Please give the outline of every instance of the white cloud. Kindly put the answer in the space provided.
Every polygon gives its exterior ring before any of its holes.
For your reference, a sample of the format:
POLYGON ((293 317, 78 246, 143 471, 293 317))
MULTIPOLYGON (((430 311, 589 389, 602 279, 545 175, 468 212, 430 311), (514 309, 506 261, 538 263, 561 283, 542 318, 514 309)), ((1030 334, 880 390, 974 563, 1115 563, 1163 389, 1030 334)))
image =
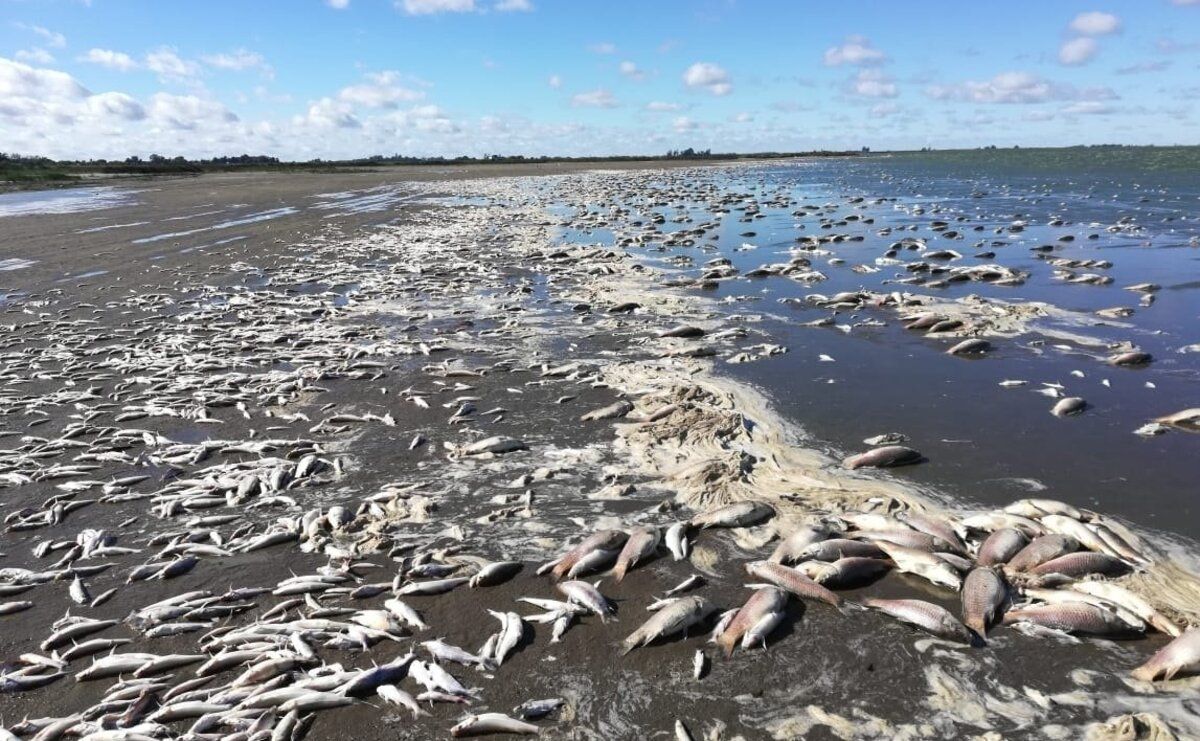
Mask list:
POLYGON ((64 35, 50 30, 44 27, 36 25, 32 25, 18 22, 13 24, 18 28, 32 33, 44 39, 46 44, 52 48, 62 48, 66 46, 66 40, 64 35))
POLYGON ((79 61, 98 65, 120 71, 128 71, 137 67, 137 63, 127 54, 112 50, 93 48, 84 55, 79 57, 79 61))
POLYGON ((595 90, 576 94, 572 97, 571 104, 575 107, 613 108, 619 104, 608 90, 602 88, 595 90))
POLYGON ((330 7, 334 9, 341 10, 345 9, 349 6, 350 0, 326 0, 326 4, 330 7))
POLYGON ((1059 50, 1058 57, 1061 64, 1071 66, 1076 66, 1085 64, 1093 58, 1098 50, 1098 45, 1094 38, 1087 37, 1078 37, 1064 42, 1059 50))
POLYGON ((823 61, 826 66, 832 66, 851 65, 864 66, 882 63, 886 58, 883 52, 873 47, 867 37, 857 36, 848 36, 842 45, 829 48, 824 54, 823 61))
POLYGON ((15 55, 17 59, 37 64, 52 64, 55 60, 54 56, 45 49, 38 47, 34 47, 29 49, 18 50, 15 55))
POLYGON ((683 110, 684 106, 678 103, 659 101, 652 101, 645 106, 647 110, 655 112, 673 112, 683 110))
POLYGON ((146 111, 140 103, 127 94, 118 92, 108 92, 91 96, 86 101, 87 108, 94 114, 100 117, 110 117, 130 121, 137 121, 146 118, 146 111))
POLYGON ((898 112, 899 108, 895 103, 889 102, 875 104, 870 110, 872 116, 883 118, 898 112))
POLYGON ((739 112, 733 116, 732 120, 736 123, 745 123, 754 121, 754 116, 748 112, 739 112))
POLYGON ((684 73, 683 80, 686 86, 693 89, 701 89, 717 96, 722 96, 731 92, 733 88, 731 79, 727 71, 715 64, 706 62, 698 62, 691 65, 684 73))
POLYGON ((598 54, 612 54, 616 52, 617 48, 613 43, 607 42, 601 42, 597 43, 594 43, 588 46, 589 51, 598 54))
POLYGON ((59 71, 32 67, 26 64, 0 58, 0 101, 7 98, 56 99, 78 99, 90 95, 89 91, 68 74, 59 71))
POLYGON ((163 47, 146 55, 145 66, 157 74, 162 81, 185 81, 195 77, 199 74, 199 66, 194 62, 182 59, 172 49, 163 47))
POLYGON ((672 126, 676 132, 683 133, 695 130, 698 126, 696 122, 686 116, 681 116, 674 119, 672 126))
POLYGON ((534 7, 530 0, 499 0, 494 7, 498 12, 530 12, 534 10, 534 7))
POLYGON ((560 89, 563 83, 561 76, 554 74, 549 76, 547 83, 550 87, 554 89, 560 89))
POLYGON ((151 100, 149 115, 155 122, 173 129, 192 131, 206 123, 234 123, 239 119, 220 102, 192 95, 175 95, 167 93, 156 93, 151 100))
POLYGON ((474 0, 397 0, 397 4, 409 15, 429 15, 452 12, 457 13, 474 12, 476 8, 474 0))
POLYGON ((850 82, 850 89, 855 95, 873 98, 890 98, 897 96, 897 88, 893 80, 879 70, 871 69, 861 69, 856 76, 850 82))
POLYGON ((1062 109, 1062 113, 1066 115, 1100 115, 1114 112, 1114 108, 1110 104, 1097 101, 1081 101, 1066 106, 1062 109))
POLYGON ((1083 35, 1092 36, 1107 35, 1117 32, 1121 27, 1121 21, 1117 16, 1104 12, 1092 11, 1078 14, 1071 22, 1069 28, 1073 31, 1083 35))
POLYGON ((937 100, 951 100, 974 103, 1015 104, 1034 104, 1057 100, 1107 100, 1117 96, 1107 88, 1096 88, 1078 89, 1068 85, 1054 83, 1029 73, 1013 71, 1001 73, 986 81, 967 81, 955 84, 930 86, 925 91, 928 96, 937 100))
POLYGON ((400 103, 424 99, 424 92, 399 85, 401 74, 394 71, 384 71, 366 75, 367 82, 343 88, 338 94, 338 99, 351 104, 375 108, 394 108, 400 103))
POLYGON ((261 54, 243 49, 238 49, 232 52, 201 56, 201 60, 209 66, 218 69, 233 71, 242 71, 252 69, 260 69, 266 77, 273 76, 273 70, 261 54))
POLYGON ((643 79, 645 75, 644 71, 639 68, 636 63, 629 61, 624 61, 620 63, 619 68, 621 74, 632 79, 639 80, 643 79))
POLYGON ((352 111, 350 105, 326 97, 313 102, 303 116, 297 116, 292 120, 299 126, 310 126, 320 129, 351 128, 360 128, 362 124, 352 111))

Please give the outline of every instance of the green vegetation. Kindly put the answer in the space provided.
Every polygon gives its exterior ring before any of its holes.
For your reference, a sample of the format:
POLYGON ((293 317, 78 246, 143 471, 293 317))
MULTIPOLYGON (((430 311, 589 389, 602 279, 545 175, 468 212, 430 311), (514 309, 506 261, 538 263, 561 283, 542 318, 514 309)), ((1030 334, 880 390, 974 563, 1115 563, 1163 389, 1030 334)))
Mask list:
POLYGON ((247 155, 190 160, 178 156, 170 158, 155 154, 146 159, 135 156, 122 160, 83 160, 57 161, 46 158, 0 153, 0 185, 47 185, 76 183, 88 176, 194 175, 208 172, 267 171, 326 172, 368 167, 512 164, 536 164, 586 162, 617 162, 694 160, 699 161, 854 155, 858 152, 768 152, 745 154, 728 153, 724 154, 688 148, 683 150, 673 150, 662 156, 557 157, 532 157, 491 154, 480 157, 419 157, 394 154, 347 160, 313 160, 302 162, 283 161, 275 157, 247 155))
POLYGON ((891 157, 911 159, 914 163, 965 167, 969 168, 1008 169, 1035 172, 1117 171, 1126 173, 1147 172, 1183 172, 1200 173, 1200 146, 1149 146, 1093 145, 1056 148, 999 148, 994 146, 965 150, 923 150, 919 152, 894 152, 891 157))

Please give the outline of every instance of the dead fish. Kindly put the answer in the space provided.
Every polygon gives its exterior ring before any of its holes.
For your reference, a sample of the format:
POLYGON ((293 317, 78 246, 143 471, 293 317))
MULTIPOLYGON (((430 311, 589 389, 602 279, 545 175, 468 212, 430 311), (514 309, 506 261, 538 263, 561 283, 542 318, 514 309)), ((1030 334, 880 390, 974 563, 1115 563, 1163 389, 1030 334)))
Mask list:
POLYGON ((482 586, 493 586, 508 580, 523 568, 523 563, 516 561, 489 562, 479 570, 468 582, 469 587, 474 588, 482 586))
POLYGON ((626 654, 638 647, 646 645, 660 638, 683 631, 703 621, 717 609, 703 596, 690 596, 676 600, 657 612, 622 642, 622 654, 626 654))
POLYGON ((706 672, 709 664, 707 656, 701 648, 695 652, 693 659, 693 677, 696 681, 702 679, 706 672))
POLYGON ((376 688, 376 694, 382 699, 393 704, 411 711, 414 720, 422 715, 427 715, 414 698, 409 693, 393 684, 385 684, 376 688))
POLYGON ((1153 361, 1153 356, 1149 353, 1138 351, 1129 351, 1116 354, 1109 357, 1106 362, 1111 365, 1125 367, 1140 367, 1148 365, 1153 361))
POLYGON ((1129 564, 1118 558, 1105 554, 1086 551, 1066 554, 1045 562, 1029 570, 1029 573, 1040 576, 1059 575, 1074 578, 1095 574, 1111 577, 1117 577, 1130 573, 1132 569, 1129 564))
POLYGON ((961 596, 963 623, 982 638, 986 638, 987 632, 996 619, 1001 608, 1007 597, 1008 592, 1006 583, 998 571, 990 568, 982 567, 970 570, 963 582, 961 596))
POLYGON ((622 581, 627 571, 635 566, 641 561, 651 556, 657 550, 661 540, 661 532, 658 528, 648 527, 641 527, 633 530, 617 558, 617 562, 614 571, 614 579, 618 584, 622 581))
POLYGON ((470 716, 451 728, 452 737, 464 737, 503 733, 525 735, 537 735, 541 730, 536 726, 500 713, 489 712, 470 716))
POLYGON ((790 534, 780 542, 768 560, 777 563, 791 563, 800 560, 800 554, 808 547, 814 543, 828 539, 830 535, 827 529, 817 526, 803 526, 790 534))
POLYGON ((970 645, 973 640, 971 632, 948 611, 941 606, 921 600, 909 599, 899 599, 895 600, 868 598, 862 604, 881 611, 903 622, 908 623, 939 637, 970 645))
POLYGON ((1088 406, 1086 401, 1079 397, 1064 397, 1057 402, 1051 409, 1051 414, 1060 417, 1073 416, 1082 413, 1088 406))
POLYGON ((801 551, 798 555, 797 560, 814 560, 832 562, 844 558, 855 557, 881 559, 887 559, 888 555, 878 546, 870 542, 841 538, 829 538, 831 539, 816 542, 801 551))
POLYGON ((693 574, 674 587, 668 590, 663 595, 670 596, 684 592, 704 584, 705 580, 699 575, 693 574))
POLYGON ((1082 634, 1100 636, 1126 636, 1134 633, 1132 627, 1107 610, 1093 605, 1082 603, 1068 604, 1057 604, 1034 605, 1011 609, 1005 613, 1003 620, 1004 624, 1013 624, 1022 621, 1072 634, 1082 634))
POLYGON ((773 586, 757 589, 740 609, 735 614, 716 641, 727 656, 731 656, 735 647, 747 633, 771 613, 782 612, 787 601, 787 593, 773 586))
POLYGON ((1181 673, 1189 675, 1200 671, 1200 629, 1190 629, 1158 651, 1147 661, 1132 671, 1132 676, 1142 681, 1154 681, 1159 678, 1170 680, 1181 673))
POLYGON ((749 500, 734 503, 696 515, 690 521, 691 526, 703 529, 712 527, 727 528, 748 527, 759 524, 775 516, 775 509, 763 502, 749 500))
POLYGON ((622 418, 632 412, 634 408, 633 404, 625 400, 620 400, 610 405, 592 411, 585 414, 580 417, 580 421, 593 421, 622 418))
POLYGON ((895 467, 919 463, 925 458, 917 451, 904 446, 893 445, 878 448, 862 453, 850 456, 843 461, 843 466, 852 470, 864 467, 895 467))
POLYGON ((455 577, 451 578, 409 582, 395 591, 398 596, 413 595, 437 595, 442 594, 470 581, 468 577, 455 577))
POLYGON ((833 589, 845 589, 858 587, 873 581, 891 569, 892 565, 890 561, 883 559, 856 557, 845 557, 829 563, 818 561, 808 561, 798 564, 795 569, 823 586, 833 589))
POLYGON ((537 720, 545 717, 566 704, 564 699, 558 698, 550 698, 552 699, 534 700, 529 700, 514 708, 513 713, 523 720, 537 720))
POLYGON ((34 603, 30 601, 16 601, 12 602, 0 603, 0 616, 6 616, 25 611, 33 607, 34 603))
POLYGON ((972 338, 961 341, 950 348, 945 353, 958 356, 981 355, 986 353, 992 349, 992 345, 990 341, 980 338, 972 338))
POLYGON ((665 540, 667 547, 671 552, 675 561, 681 561, 686 559, 690 552, 690 545, 687 537, 688 523, 684 522, 677 522, 669 527, 666 533, 665 540))
POLYGON ((563 582, 556 585, 558 590, 568 597, 570 601, 585 607, 601 618, 602 622, 607 622, 608 618, 615 614, 615 610, 610 602, 601 594, 597 588, 586 582, 576 580, 563 582))
POLYGON ((491 454, 500 454, 523 450, 527 450, 527 445, 522 441, 515 438, 504 436, 494 436, 472 443, 460 449, 461 454, 468 456, 491 454))
POLYGON ((746 563, 745 569, 749 575, 772 584, 803 599, 820 601, 839 608, 843 601, 841 597, 797 570, 778 564, 766 561, 746 563))
POLYGON ((977 554, 977 561, 980 566, 990 566, 1006 563, 1024 548, 1029 543, 1029 539, 1021 532, 1013 528, 1001 528, 992 532, 981 544, 977 554))
POLYGON ((1143 598, 1116 584, 1105 581, 1082 581, 1071 585, 1073 590, 1101 598, 1129 611, 1158 630, 1174 637, 1182 635, 1183 629, 1152 606, 1143 598))
POLYGON ((701 328, 689 325, 680 325, 657 333, 660 338, 695 338, 703 336, 707 333, 701 328))
POLYGON ((1078 541, 1069 536, 1055 533, 1036 537, 1026 546, 1008 561, 1007 567, 1010 571, 1019 572, 1031 570, 1044 563, 1069 553, 1075 552, 1079 547, 1078 541))
POLYGON ((562 578, 582 559, 597 551, 616 553, 627 541, 628 535, 620 530, 609 529, 599 531, 587 537, 579 544, 566 553, 552 569, 552 573, 555 578, 562 578))

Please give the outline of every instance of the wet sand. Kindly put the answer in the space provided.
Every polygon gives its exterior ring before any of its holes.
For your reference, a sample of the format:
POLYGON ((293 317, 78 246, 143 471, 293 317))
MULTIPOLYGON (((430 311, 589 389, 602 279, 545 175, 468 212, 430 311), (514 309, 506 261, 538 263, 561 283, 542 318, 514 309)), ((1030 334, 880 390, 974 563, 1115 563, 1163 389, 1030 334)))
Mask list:
MULTIPOLYGON (((71 607, 71 613, 119 620, 141 606, 183 591, 272 585, 340 559, 300 549, 295 542, 259 551, 203 558, 188 575, 121 587, 128 569, 149 559, 148 538, 165 531, 179 531, 189 516, 238 511, 242 519, 217 529, 222 538, 239 524, 269 525, 275 518, 340 504, 352 510, 391 482, 419 484, 412 500, 383 529, 381 552, 369 553, 359 534, 320 540, 315 549, 348 549, 364 562, 363 581, 390 581, 398 561, 387 558, 389 547, 412 546, 418 550, 525 563, 511 582, 410 599, 434 636, 474 651, 498 625, 486 609, 512 610, 517 596, 560 597, 534 568, 600 526, 662 525, 747 494, 773 498, 783 514, 790 495, 798 511, 834 512, 876 498, 927 503, 1005 501, 956 489, 953 476, 936 481, 941 455, 931 465, 884 476, 846 476, 825 453, 854 448, 850 431, 843 437, 793 422, 807 420, 804 403, 759 394, 755 374, 769 376, 775 359, 724 368, 704 358, 661 357, 690 346, 654 336, 664 328, 696 322, 719 331, 728 321, 711 305, 712 291, 662 288, 663 267, 605 244, 602 233, 559 228, 570 203, 663 177, 657 171, 575 175, 562 168, 273 177, 273 174, 155 181, 136 185, 132 204, 52 215, 27 215, 2 219, 11 258, 29 262, 0 274, 9 358, 4 429, 17 434, 0 440, 15 449, 24 434, 52 439, 87 410, 92 424, 113 424, 115 410, 63 398, 33 408, 29 398, 73 389, 90 339, 107 331, 143 327, 144 333, 96 341, 123 361, 105 381, 104 394, 128 380, 139 356, 186 372, 251 374, 310 369, 321 388, 274 401, 269 392, 246 406, 208 405, 219 425, 159 414, 129 421, 177 444, 261 437, 317 440, 324 457, 341 461, 345 471, 284 492, 296 504, 256 510, 221 507, 161 516, 140 500, 87 506, 48 528, 4 533, 0 568, 46 569, 31 549, 42 540, 72 540, 84 526, 117 535, 119 546, 145 547, 144 553, 114 558, 118 566, 87 580, 93 595, 119 586, 118 594, 99 608, 71 607), (641 426, 613 420, 580 421, 580 415, 627 397, 645 411, 695 379, 701 423, 728 414, 751 420, 755 443, 780 459, 745 478, 727 475, 720 450, 726 431, 705 440, 705 430, 676 421, 675 438, 643 446, 641 426), (453 455, 449 448, 498 434, 521 439, 530 449, 478 461, 453 455), (288 363, 288 352, 303 355, 305 325, 313 328, 318 358, 288 363), (362 350, 358 357, 319 357, 322 345, 362 350), (606 312, 622 299, 644 302, 633 316, 606 312), (476 411, 449 425, 447 418, 470 396, 476 411), (227 331, 246 332, 241 347, 220 344, 227 331), (280 353, 255 345, 255 332, 271 336, 280 353), (697 451, 721 463, 697 474, 697 451), (189 363, 219 360, 223 367, 189 371, 189 363), (337 413, 370 419, 319 423, 337 413)), ((745 595, 742 564, 765 557, 779 533, 774 527, 700 531, 690 563, 661 552, 618 586, 605 579, 601 591, 618 605, 618 621, 582 617, 560 644, 549 644, 549 625, 537 625, 492 678, 461 667, 451 670, 482 697, 470 710, 507 712, 527 699, 567 699, 568 709, 538 724, 547 738, 668 738, 681 718, 699 738, 947 736, 1078 737, 1092 723, 1131 711, 1156 710, 1184 736, 1191 729, 1188 688, 1155 696, 1125 673, 1167 642, 1160 634, 1127 643, 1031 637, 1002 629, 986 651, 964 651, 887 618, 850 606, 841 611, 793 599, 767 650, 719 658, 698 633, 619 656, 616 648, 655 597, 697 570, 707 578, 703 593, 724 609, 740 604, 745 595), (707 677, 691 679, 692 653, 705 647, 714 663, 707 677)), ((370 697, 370 704, 320 713, 308 737, 444 738, 463 708, 440 704, 416 722, 370 697)), ((49 624, 68 610, 67 581, 59 581, 4 599, 32 599, 34 608, 1 619, 3 657, 11 659, 36 649, 49 624)), ((0 719, 15 720, 79 712, 93 705, 110 682, 75 683, 70 676, 40 690, 0 696, 0 719)), ((149 493, 218 460, 247 458, 216 454, 178 470, 140 458, 134 466, 108 461, 86 478, 104 481, 142 469, 156 477, 131 488, 149 493)), ((922 597, 957 611, 957 595, 907 575, 893 575, 842 596, 922 597)), ((58 478, 3 488, 5 512, 42 508, 58 478)), ((359 668, 401 655, 409 642, 382 642, 366 652, 321 651, 321 659, 359 668)), ((194 653, 197 634, 138 640, 128 650, 194 653)), ((243 625, 281 599, 258 597, 255 608, 231 621, 243 625)), ((903 425, 903 416, 872 420, 869 435, 903 425)), ((385 596, 329 604, 379 608, 385 596)), ((1170 444, 1187 446, 1188 435, 1169 435, 1170 444)), ((721 168, 684 176, 700 182, 721 168)))

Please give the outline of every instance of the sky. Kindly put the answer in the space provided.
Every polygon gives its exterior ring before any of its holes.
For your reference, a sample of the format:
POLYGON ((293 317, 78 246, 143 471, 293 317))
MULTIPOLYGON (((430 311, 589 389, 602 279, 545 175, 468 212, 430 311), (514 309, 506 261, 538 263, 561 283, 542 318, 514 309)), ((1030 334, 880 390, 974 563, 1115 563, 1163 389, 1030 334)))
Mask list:
POLYGON ((0 151, 64 158, 268 154, 291 160, 388 155, 638 155, 690 147, 726 152, 977 147, 1200 143, 1200 0, 1009 0, 983 3, 954 0, 774 0, 0 0, 0 151))

